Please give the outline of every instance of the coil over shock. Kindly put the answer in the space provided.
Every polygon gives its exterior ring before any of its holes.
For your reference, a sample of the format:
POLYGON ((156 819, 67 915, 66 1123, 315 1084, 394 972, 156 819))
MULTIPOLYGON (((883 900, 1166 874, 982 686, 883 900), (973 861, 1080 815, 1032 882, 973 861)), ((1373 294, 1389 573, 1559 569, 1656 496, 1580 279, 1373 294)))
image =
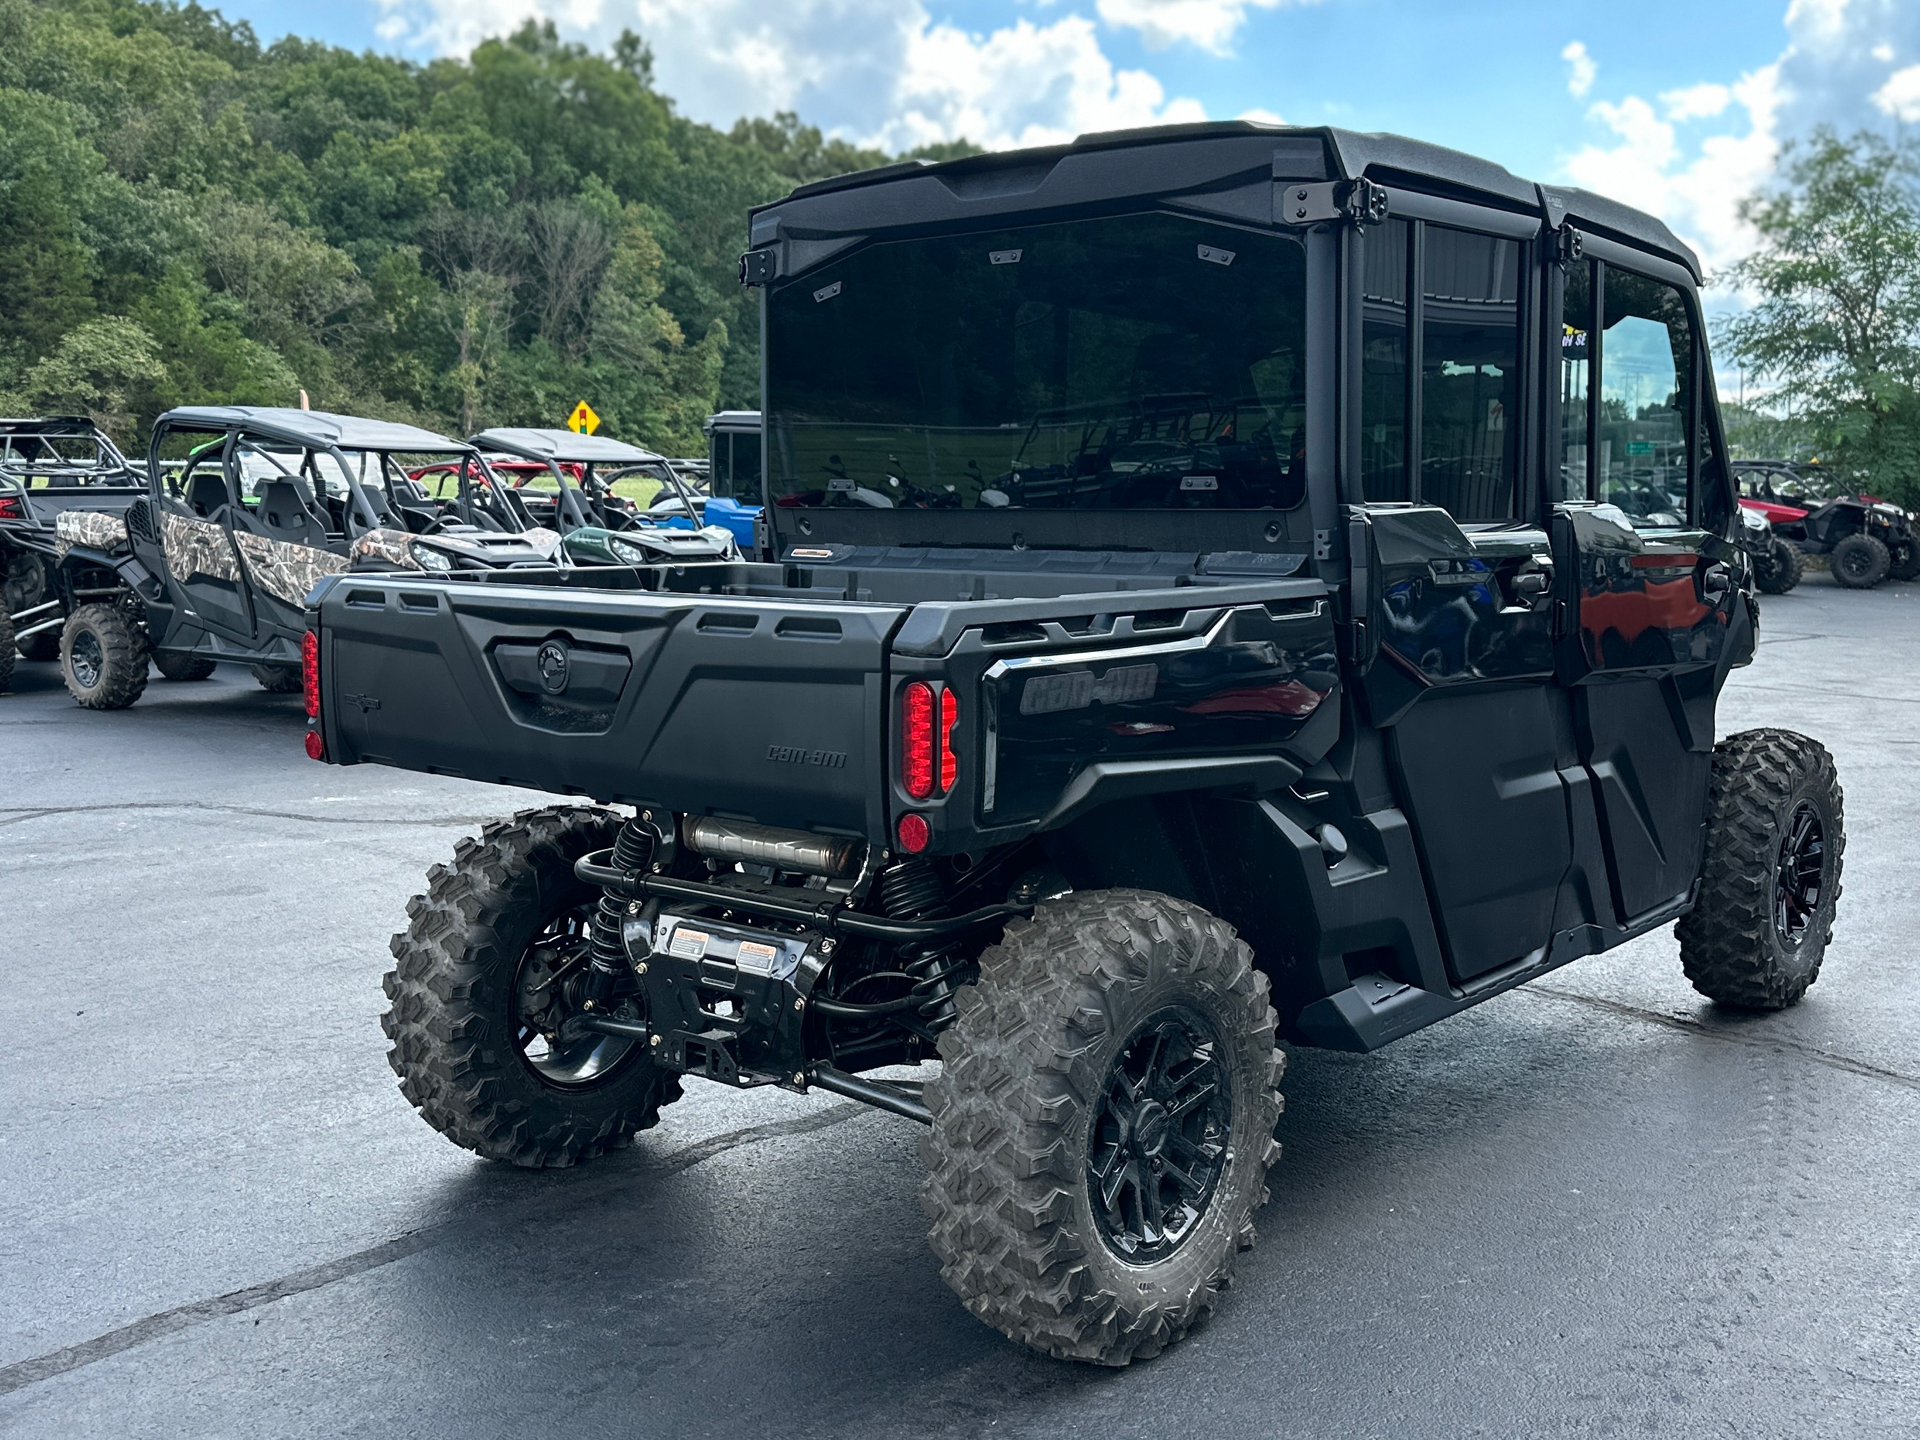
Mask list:
MULTIPOLYGON (((901 947, 902 967, 917 977, 908 994, 915 1011, 930 1030, 938 1034, 958 1018, 953 996, 953 980, 971 963, 959 955, 956 946, 951 942, 931 942, 924 948, 911 945, 901 947)), ((945 897, 938 876, 925 858, 909 858, 890 865, 881 874, 879 886, 880 906, 889 919, 913 921, 923 919, 941 910, 945 897)))
MULTIPOLYGON (((628 966, 621 937, 626 904, 610 886, 604 886, 594 917, 586 998, 592 1001, 592 1008, 601 1008, 616 982, 628 966)), ((651 828, 637 817, 627 819, 618 834, 611 856, 612 866, 623 874, 646 869, 654 853, 656 838, 651 828)))

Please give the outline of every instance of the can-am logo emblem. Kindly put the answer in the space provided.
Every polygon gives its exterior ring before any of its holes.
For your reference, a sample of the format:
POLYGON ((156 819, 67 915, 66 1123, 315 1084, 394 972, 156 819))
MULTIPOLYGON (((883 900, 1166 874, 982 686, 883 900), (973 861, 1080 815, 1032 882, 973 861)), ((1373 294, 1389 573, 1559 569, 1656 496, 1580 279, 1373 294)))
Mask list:
POLYGON ((845 768, 848 758, 846 753, 800 747, 769 745, 765 759, 776 763, 809 765, 833 769, 845 768))
POLYGON ((549 694, 558 695, 564 692, 568 685, 570 662, 569 651, 563 643, 550 640, 542 645, 537 653, 536 660, 542 690, 549 694))

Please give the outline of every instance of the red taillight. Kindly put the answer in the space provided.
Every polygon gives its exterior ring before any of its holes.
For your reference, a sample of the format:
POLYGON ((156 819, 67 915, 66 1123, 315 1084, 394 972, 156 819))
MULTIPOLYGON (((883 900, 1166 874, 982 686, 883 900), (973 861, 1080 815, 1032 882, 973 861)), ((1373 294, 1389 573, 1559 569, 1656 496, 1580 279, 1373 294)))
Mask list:
POLYGON ((958 771, 953 746, 953 733, 958 722, 958 700, 953 690, 944 687, 938 695, 928 682, 912 681, 902 691, 902 783, 908 794, 918 800, 946 794, 953 786, 958 771))
POLYGON ((926 799, 934 793, 937 784, 935 718, 936 700, 932 689, 926 682, 914 681, 905 686, 902 696, 902 783, 908 794, 916 799, 926 799))
POLYGON ((953 748, 954 732, 958 722, 958 701, 953 688, 945 688, 941 691, 939 738, 939 773, 937 779, 937 786, 943 794, 954 786, 957 774, 957 764, 953 748))
POLYGON ((0 496, 0 519, 20 519, 24 517, 21 503, 17 497, 9 496, 0 496))
POLYGON ((927 848, 931 837, 930 827, 926 819, 918 813, 909 812, 901 816, 897 825, 897 838, 900 850, 908 854, 919 854, 927 848))
POLYGON ((319 644, 316 632, 306 631, 303 635, 301 646, 303 688, 306 714, 309 719, 318 719, 320 712, 319 644))

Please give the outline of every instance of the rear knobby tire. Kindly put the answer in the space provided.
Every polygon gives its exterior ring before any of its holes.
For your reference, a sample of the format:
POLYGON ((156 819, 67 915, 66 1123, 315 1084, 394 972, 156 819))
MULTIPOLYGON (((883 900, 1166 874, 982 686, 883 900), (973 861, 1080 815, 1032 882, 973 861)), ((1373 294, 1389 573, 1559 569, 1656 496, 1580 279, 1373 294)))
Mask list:
POLYGON ((288 694, 301 692, 303 685, 302 671, 297 666, 273 664, 254 664, 249 667, 252 674, 262 689, 272 694, 288 694))
POLYGON ((1892 546, 1889 574, 1889 578, 1899 581, 1911 582, 1921 579, 1921 546, 1911 539, 1892 546))
POLYGON ((1867 534, 1854 534, 1846 537, 1836 544, 1830 556, 1830 571, 1838 586, 1851 589, 1869 589, 1881 583, 1889 574, 1891 559, 1888 549, 1879 539, 1867 534))
POLYGON ((216 661, 211 658, 180 651, 156 651, 152 658, 153 665, 163 679, 173 682, 198 682, 210 678, 216 670, 216 661))
POLYGON ((1283 1104, 1277 1087, 1283 1069, 1266 980, 1231 927, 1190 904, 1147 891, 1113 890, 1081 893, 1041 906, 1031 921, 1015 920, 980 959, 980 981, 957 992, 959 1019, 938 1041, 944 1071, 926 1087, 933 1123, 920 1148, 929 1172, 921 1193, 942 1275, 972 1313, 1011 1338, 1056 1357, 1118 1366, 1157 1354, 1211 1314, 1239 1250, 1253 1244, 1252 1212, 1266 1200, 1265 1174, 1280 1148, 1273 1134, 1283 1104), (1214 1188, 1169 1254, 1123 1259, 1112 1212, 1099 1207, 1089 1172, 1097 1147, 1106 1156, 1117 1112, 1110 1098, 1120 1057, 1135 1055, 1171 1013, 1211 1031, 1217 1070, 1229 1099, 1225 1144, 1211 1163, 1197 1162, 1194 1148, 1164 1150, 1194 1171, 1215 1170, 1214 1188))
POLYGON ((1761 729, 1732 735, 1717 745, 1712 762, 1704 865, 1696 905, 1676 926, 1684 972, 1699 992, 1724 1006, 1755 1011, 1780 1010, 1797 1002, 1817 977, 1832 933, 1845 845, 1842 796, 1832 757, 1818 742, 1788 730, 1761 729), (1818 825, 1818 855, 1808 855, 1804 821, 1818 825))
POLYGON ((15 627, 3 601, 0 601, 0 693, 5 693, 9 690, 16 659, 15 627))
POLYGON ((74 701, 85 709, 109 710, 129 707, 141 696, 148 682, 149 648, 146 633, 113 604, 91 604, 78 608, 67 620, 60 636, 60 658, 63 681, 74 701))
POLYGON ((635 1132, 656 1124, 660 1106, 680 1096, 677 1078, 659 1071, 637 1044, 597 1079, 564 1087, 548 1082, 522 1053, 515 994, 535 937, 557 918, 590 910, 601 892, 575 878, 572 864, 582 854, 613 845, 622 817, 585 806, 524 811, 458 843, 453 863, 432 868, 427 891, 408 902, 409 928, 391 939, 396 966, 383 980, 391 1008, 381 1019, 402 1093, 430 1125, 454 1142, 485 1157, 527 1167, 565 1167, 624 1146, 635 1132))
POLYGON ((1763 593, 1781 595, 1793 590, 1804 576, 1805 560, 1799 550, 1785 540, 1775 538, 1764 561, 1756 566, 1756 585, 1763 593))

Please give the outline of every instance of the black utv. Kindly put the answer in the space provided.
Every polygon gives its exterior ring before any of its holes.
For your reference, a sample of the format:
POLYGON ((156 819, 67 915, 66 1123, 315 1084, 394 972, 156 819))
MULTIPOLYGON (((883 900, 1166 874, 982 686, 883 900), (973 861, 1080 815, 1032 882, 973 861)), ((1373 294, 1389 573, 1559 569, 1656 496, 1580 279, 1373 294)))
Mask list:
POLYGON ((79 605, 120 590, 114 571, 61 563, 73 544, 124 541, 123 513, 144 490, 144 481, 109 438, 88 417, 40 417, 28 419, 0 419, 0 693, 8 689, 16 657, 35 662, 58 659, 60 634, 68 614, 79 605))
POLYGON ((1597 196, 1525 183, 1492 164, 1394 137, 1230 123, 1090 137, 1059 148, 892 167, 811 185, 753 213, 742 278, 760 289, 764 331, 764 493, 777 560, 680 569, 643 594, 448 584, 431 576, 330 576, 311 596, 310 753, 592 796, 489 825, 433 871, 394 942, 385 1027, 403 1094, 445 1136, 490 1158, 537 1167, 592 1159, 653 1124, 687 1078, 846 1095, 924 1124, 925 1204, 943 1276, 976 1316, 1048 1354, 1116 1365, 1158 1353, 1211 1312, 1276 1178, 1281 1041, 1366 1052, 1584 957, 1678 922, 1681 966, 1703 995, 1754 1011, 1793 1004, 1818 974, 1840 891, 1844 817, 1833 761, 1817 742, 1776 728, 1716 739, 1716 697, 1757 636, 1690 253, 1656 220, 1597 196), (874 1072, 938 1060, 922 1082, 874 1072))

